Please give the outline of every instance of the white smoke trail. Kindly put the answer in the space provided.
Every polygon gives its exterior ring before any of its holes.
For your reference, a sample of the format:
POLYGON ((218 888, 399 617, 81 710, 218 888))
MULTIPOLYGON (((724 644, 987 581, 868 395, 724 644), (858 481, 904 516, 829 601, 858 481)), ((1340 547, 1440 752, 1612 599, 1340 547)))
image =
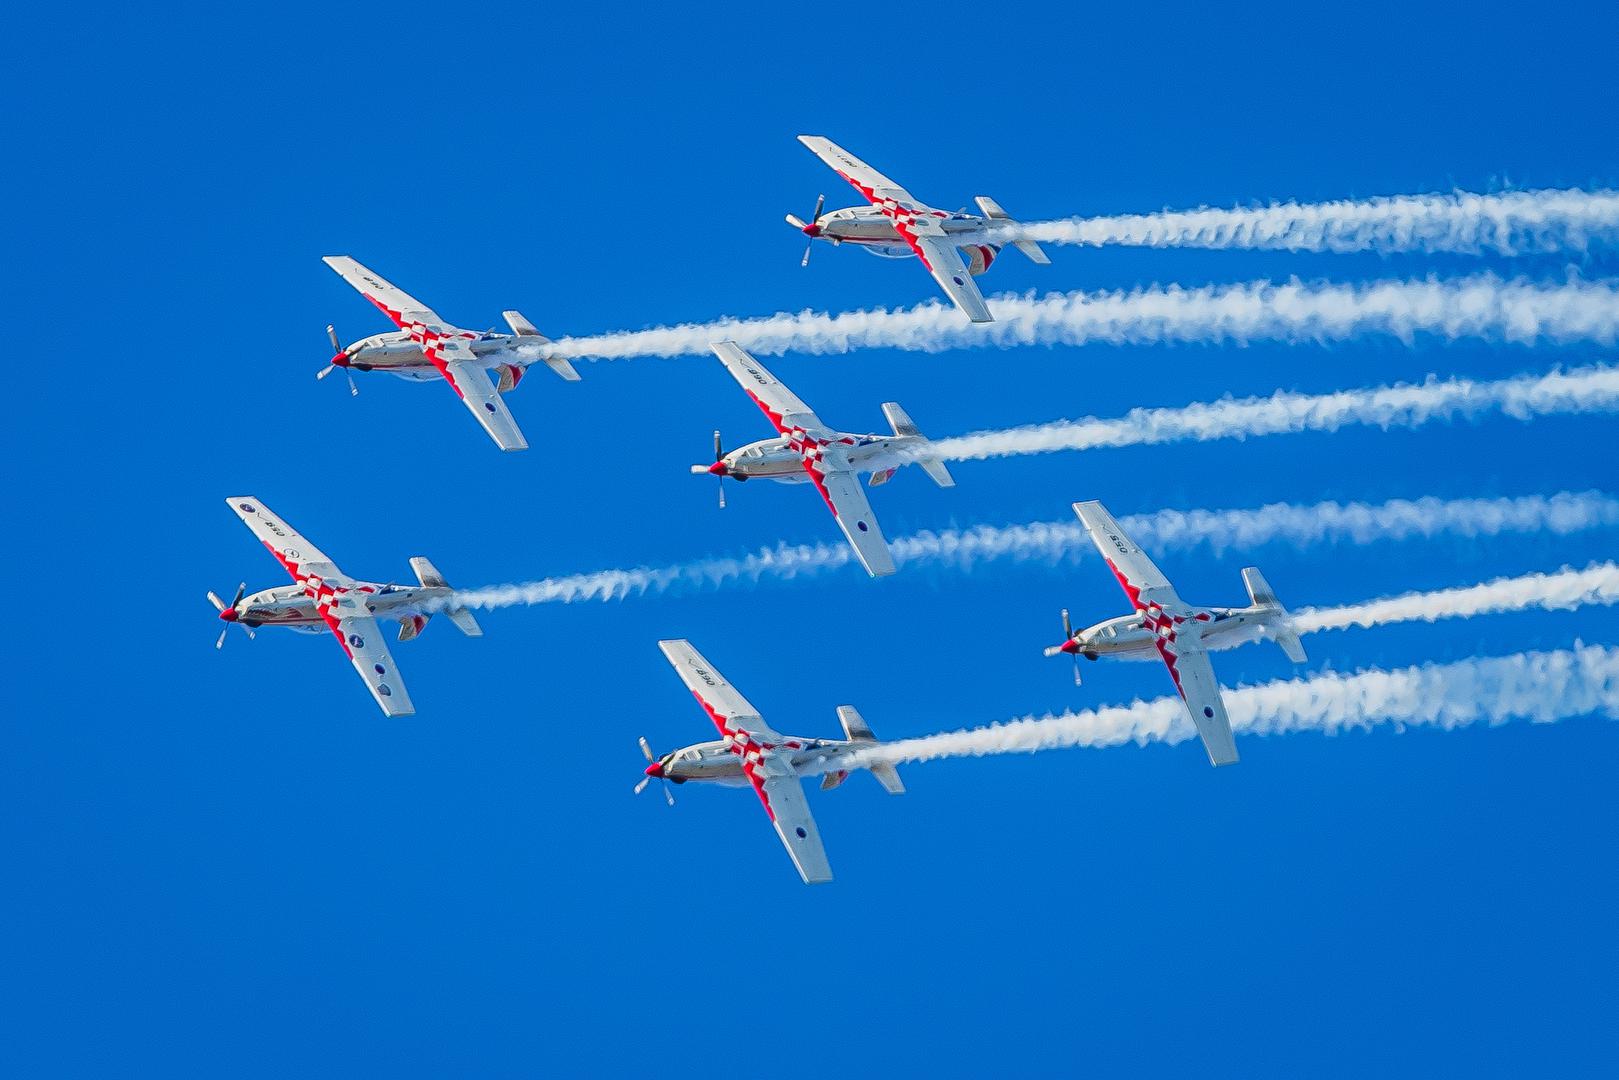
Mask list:
POLYGON ((788 352, 829 354, 881 347, 932 352, 967 346, 1081 345, 1086 343, 1149 344, 1180 342, 1337 342, 1368 335, 1386 335, 1409 343, 1420 335, 1445 340, 1475 339, 1526 344, 1576 342, 1613 343, 1619 336, 1619 283, 1605 281, 1546 284, 1485 274, 1453 280, 1395 280, 1356 284, 1254 282, 1187 289, 1165 285, 1125 291, 994 297, 989 303, 995 322, 970 324, 952 307, 933 301, 903 310, 874 309, 832 314, 807 311, 746 319, 728 317, 713 321, 565 339, 527 349, 536 356, 549 353, 604 359, 652 356, 708 355, 713 342, 729 340, 764 356, 788 352))
MULTIPOLYGON (((1224 696, 1234 731, 1260 735, 1313 731, 1329 734, 1390 723, 1452 730, 1484 721, 1492 726, 1516 719, 1544 723, 1593 714, 1619 720, 1619 649, 1578 645, 1572 649, 1428 664, 1389 671, 1372 669, 1349 675, 1329 673, 1225 691, 1224 696)), ((1071 747, 1101 748, 1130 743, 1179 743, 1197 734, 1179 698, 1166 697, 1119 706, 1035 717, 869 746, 825 761, 816 771, 935 760, 939 758, 1034 752, 1071 747)))
POLYGON ((1575 370, 1481 382, 1463 378, 1338 391, 1318 396, 1281 391, 1267 397, 1217 401, 1170 408, 1136 408, 1120 418, 1089 418, 983 432, 933 441, 928 452, 947 460, 967 460, 1186 441, 1205 441, 1307 431, 1336 431, 1345 426, 1412 427, 1436 421, 1473 418, 1495 410, 1521 421, 1544 415, 1607 412, 1619 407, 1619 367, 1600 365, 1575 370))
POLYGON ((1619 241, 1619 191, 1538 190, 1484 194, 1462 192, 1334 201, 1316 204, 1276 203, 1261 207, 1223 209, 1202 207, 1195 210, 1093 217, 1026 223, 994 231, 1006 239, 1025 238, 1047 243, 1078 245, 1345 252, 1497 253, 1507 255, 1585 252, 1591 245, 1619 241))
POLYGON ((1571 610, 1588 605, 1611 606, 1619 602, 1619 565, 1609 562, 1589 565, 1584 571, 1566 568, 1554 573, 1537 573, 1496 579, 1476 585, 1424 592, 1420 591, 1340 607, 1301 609, 1293 613, 1292 627, 1301 634, 1354 627, 1367 628, 1405 622, 1425 622, 1529 610, 1571 610))
MULTIPOLYGON (((1546 496, 1444 500, 1433 497, 1372 503, 1269 504, 1249 509, 1170 511, 1124 517, 1120 523, 1140 543, 1152 550, 1186 549, 1205 544, 1216 553, 1230 548, 1246 550, 1277 541, 1303 547, 1338 541, 1358 544, 1448 535, 1474 537, 1544 532, 1559 535, 1619 525, 1619 499, 1597 492, 1563 493, 1546 496)), ((479 608, 611 600, 812 576, 844 567, 853 558, 847 544, 780 545, 745 556, 711 558, 663 567, 608 570, 457 592, 456 605, 479 608)), ((1077 520, 922 532, 890 542, 897 562, 969 570, 980 562, 999 560, 1055 562, 1071 560, 1093 550, 1077 520)))

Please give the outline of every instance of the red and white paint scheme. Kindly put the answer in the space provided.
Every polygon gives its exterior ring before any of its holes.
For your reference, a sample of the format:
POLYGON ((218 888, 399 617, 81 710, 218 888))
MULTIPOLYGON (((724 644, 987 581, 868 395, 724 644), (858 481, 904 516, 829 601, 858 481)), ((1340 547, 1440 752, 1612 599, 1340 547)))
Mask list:
MULTIPOLYGON (((444 379, 502 451, 525 450, 528 445, 501 397, 518 385, 530 364, 543 362, 567 382, 581 378, 566 358, 548 351, 549 342, 518 311, 503 312, 512 334, 468 331, 448 324, 429 308, 348 256, 328 256, 322 260, 386 315, 397 330, 368 337, 341 348, 333 326, 326 328, 336 354, 316 378, 323 378, 335 370, 381 371, 415 381, 444 379)), ((351 392, 358 393, 349 375, 351 392)))
MULTIPOLYGON (((765 723, 756 709, 686 640, 664 640, 658 646, 719 731, 721 738, 655 756, 644 737, 639 742, 649 764, 635 790, 638 795, 654 777, 674 784, 697 781, 753 788, 805 883, 829 882, 833 876, 815 823, 803 794, 801 775, 807 770, 822 775, 822 790, 839 786, 850 770, 835 768, 837 757, 877 743, 869 727, 852 706, 839 706, 838 713, 847 738, 840 740, 809 739, 780 735, 765 723)), ((881 763, 865 766, 891 795, 903 794, 904 786, 894 766, 881 763)), ((665 798, 672 804, 674 799, 665 786, 665 798)))
POLYGON ((846 433, 829 428, 780 381, 733 341, 711 346, 726 368, 769 419, 780 435, 724 453, 719 431, 714 432, 715 460, 711 465, 691 465, 693 474, 713 474, 721 479, 720 506, 724 506, 723 480, 728 477, 740 481, 762 478, 788 483, 813 483, 833 514, 865 570, 873 577, 893 574, 897 568, 860 483, 860 473, 869 472, 871 487, 886 483, 900 466, 918 463, 940 487, 953 487, 955 482, 942 462, 930 454, 930 443, 896 402, 883 403, 882 409, 893 431, 892 435, 846 433))
MULTIPOLYGON (((439 571, 423 556, 409 560, 421 586, 371 583, 346 577, 329 558, 254 496, 227 498, 230 507, 293 577, 295 585, 272 588, 244 597, 244 582, 229 605, 212 592, 207 593, 221 620, 241 626, 252 636, 254 627, 278 626, 309 633, 332 632, 386 716, 411 716, 415 709, 384 642, 380 620, 398 620, 400 642, 417 637, 433 613, 441 612, 467 636, 478 637, 483 632, 467 609, 452 606, 454 593, 439 571)), ((215 646, 223 646, 228 624, 215 646)))
POLYGON ((1180 599, 1169 582, 1139 546, 1129 539, 1100 501, 1074 503, 1075 512, 1132 603, 1135 613, 1108 620, 1074 633, 1066 609, 1062 614, 1066 642, 1045 650, 1048 657, 1066 653, 1076 657, 1075 682, 1079 681, 1077 657, 1095 660, 1104 655, 1138 659, 1159 658, 1165 663, 1214 766, 1236 763, 1238 756, 1222 696, 1207 653, 1261 639, 1274 640, 1294 663, 1305 663, 1307 656, 1285 610, 1258 569, 1250 566, 1241 572, 1252 604, 1243 608, 1192 607, 1180 599))
MULTIPOLYGON (((893 258, 918 257, 954 304, 974 322, 994 321, 973 278, 989 269, 1005 240, 995 233, 1016 224, 994 200, 982 195, 975 198, 982 215, 942 211, 923 204, 898 184, 824 136, 799 135, 799 140, 862 194, 871 205, 823 213, 824 195, 819 198, 809 223, 789 213, 785 220, 813 240, 821 239, 834 244, 852 244, 874 254, 893 258)), ((1034 240, 1014 239, 1011 244, 1036 264, 1048 265, 1050 260, 1034 240)), ((809 250, 807 246, 802 263, 808 264, 809 250)))

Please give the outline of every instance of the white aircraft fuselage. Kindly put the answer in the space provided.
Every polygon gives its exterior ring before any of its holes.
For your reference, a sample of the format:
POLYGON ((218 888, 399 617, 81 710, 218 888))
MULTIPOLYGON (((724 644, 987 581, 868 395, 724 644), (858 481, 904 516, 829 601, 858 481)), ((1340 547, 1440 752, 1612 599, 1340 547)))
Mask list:
MULTIPOLYGON (((315 602, 299 583, 267 589, 250 595, 219 612, 219 618, 227 622, 239 622, 246 627, 278 626, 309 633, 328 633, 329 625, 317 611, 315 602)), ((406 619, 438 609, 453 593, 449 588, 356 582, 334 590, 336 608, 358 613, 361 609, 380 618, 406 619)))
MULTIPOLYGON (((910 435, 854 434, 836 432, 815 436, 821 447, 821 459, 830 469, 879 473, 917 462, 928 440, 923 437, 910 435)), ((809 482, 803 451, 795 448, 791 440, 784 436, 754 442, 728 452, 706 470, 710 472, 740 480, 758 478, 787 483, 809 482)))
MULTIPOLYGON (((1197 608, 1176 625, 1176 634, 1184 639, 1190 628, 1195 628, 1205 649, 1212 651, 1224 650, 1264 638, 1270 626, 1289 617, 1276 607, 1249 606, 1240 608, 1197 608)), ((1094 659, 1109 656, 1131 659, 1160 659, 1157 643, 1158 631, 1140 613, 1109 619, 1077 632, 1060 650, 1094 659)))
MULTIPOLYGON (((873 254, 891 258, 914 258, 915 253, 896 229, 893 219, 875 206, 867 205, 845 208, 822 215, 817 221, 802 226, 801 231, 812 239, 823 239, 835 245, 847 243, 855 245, 873 254)), ((901 207, 908 211, 937 218, 946 235, 959 236, 962 243, 972 244, 974 234, 987 234, 990 223, 983 217, 961 213, 948 213, 923 207, 901 207)), ((975 270, 971 261, 968 268, 976 274, 987 268, 987 264, 975 270)))
MULTIPOLYGON (((645 769, 646 775, 665 779, 678 784, 693 781, 711 782, 728 786, 746 786, 749 782, 743 773, 741 756, 734 748, 733 739, 728 738, 694 744, 664 754, 645 769)), ((806 767, 824 762, 855 745, 845 740, 804 739, 789 737, 780 742, 760 744, 760 748, 786 758, 795 772, 802 774, 806 767)))
MULTIPOLYGON (((382 371, 402 378, 420 381, 441 379, 441 374, 408 331, 396 330, 363 338, 347 346, 332 359, 332 365, 362 371, 382 371)), ((521 355, 513 348, 520 339, 515 335, 492 332, 478 333, 447 327, 434 328, 447 336, 457 336, 466 341, 474 359, 488 370, 507 364, 520 373, 535 358, 531 355, 521 355)))

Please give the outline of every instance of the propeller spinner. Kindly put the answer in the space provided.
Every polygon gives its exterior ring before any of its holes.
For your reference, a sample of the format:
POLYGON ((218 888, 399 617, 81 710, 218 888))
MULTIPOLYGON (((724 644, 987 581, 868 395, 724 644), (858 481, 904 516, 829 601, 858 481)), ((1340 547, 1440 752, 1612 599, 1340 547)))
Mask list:
MULTIPOLYGON (((820 221, 826 197, 822 193, 818 198, 810 220, 808 223, 793 214, 786 215, 786 221, 800 230, 812 240, 821 235, 820 221)), ((807 245, 801 261, 801 266, 807 266, 813 246, 812 242, 807 245)))
POLYGON ((228 605, 216 594, 211 590, 207 592, 207 597, 216 609, 220 619, 227 623, 216 641, 216 649, 221 649, 228 634, 229 624, 235 624, 241 627, 251 639, 255 637, 253 629, 239 621, 238 607, 245 592, 245 581, 239 585, 233 601, 228 605))
POLYGON ((640 747, 649 764, 643 779, 636 784, 633 790, 635 794, 639 795, 655 776, 663 781, 663 792, 668 805, 673 807, 675 800, 669 787, 669 783, 662 771, 662 765, 652 751, 644 736, 638 739, 640 747))
POLYGON ((335 355, 329 364, 316 374, 317 380, 321 380, 338 368, 343 368, 352 396, 357 396, 358 390, 352 378, 352 374, 350 370, 350 359, 347 352, 341 345, 333 324, 328 324, 326 330, 335 355))

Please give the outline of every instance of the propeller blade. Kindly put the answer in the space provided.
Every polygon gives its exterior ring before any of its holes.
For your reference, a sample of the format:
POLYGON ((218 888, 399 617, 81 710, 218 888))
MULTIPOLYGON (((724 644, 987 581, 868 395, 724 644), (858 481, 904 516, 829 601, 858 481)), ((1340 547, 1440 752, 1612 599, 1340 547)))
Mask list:
POLYGON ((216 642, 216 650, 222 649, 224 643, 227 635, 228 635, 229 625, 227 624, 222 630, 216 642))
POLYGON ((818 196, 814 211, 812 215, 812 222, 818 223, 820 219, 824 205, 825 197, 824 193, 818 196))
POLYGON ((806 267, 810 258, 811 252, 813 248, 813 240, 811 243, 807 244, 803 255, 801 259, 801 268, 806 267))
POLYGON ((215 607, 217 611, 223 611, 227 608, 222 600, 210 589, 206 595, 209 600, 215 607))
POLYGON ((721 431, 715 430, 713 434, 715 457, 715 461, 717 462, 723 459, 723 453, 721 431))
POLYGON ((250 640, 256 640, 256 633, 252 628, 242 623, 237 623, 247 634, 250 640))
POLYGON ((342 347, 336 334, 334 325, 328 324, 326 330, 333 349, 334 354, 343 351, 342 347))
POLYGON ((655 763, 657 760, 644 736, 638 740, 641 749, 646 759, 650 763, 655 763))
POLYGON ((351 395, 352 396, 358 396, 358 390, 351 373, 348 368, 344 369, 351 395))
POLYGON ((330 365, 330 364, 319 371, 316 376, 317 381, 322 380, 331 373, 335 369, 335 365, 330 365))
POLYGON ((790 213, 785 216, 786 222, 795 227, 802 230, 807 227, 806 223, 796 215, 790 213))
POLYGON ((665 797, 667 805, 671 807, 675 805, 675 799, 670 788, 669 782, 665 781, 662 786, 663 793, 665 797))
POLYGON ((652 778, 651 776, 645 776, 634 786, 633 793, 637 795, 641 794, 652 778))
POLYGON ((1067 608, 1062 609, 1061 616, 1065 641, 1072 640, 1074 636, 1070 620, 1070 614, 1067 608))
POLYGON ((726 506, 726 500, 724 484, 724 476, 718 477, 719 488, 718 489, 718 507, 723 510, 726 506))
POLYGON ((239 605, 245 593, 245 581, 240 583, 231 606, 234 608, 239 605))

